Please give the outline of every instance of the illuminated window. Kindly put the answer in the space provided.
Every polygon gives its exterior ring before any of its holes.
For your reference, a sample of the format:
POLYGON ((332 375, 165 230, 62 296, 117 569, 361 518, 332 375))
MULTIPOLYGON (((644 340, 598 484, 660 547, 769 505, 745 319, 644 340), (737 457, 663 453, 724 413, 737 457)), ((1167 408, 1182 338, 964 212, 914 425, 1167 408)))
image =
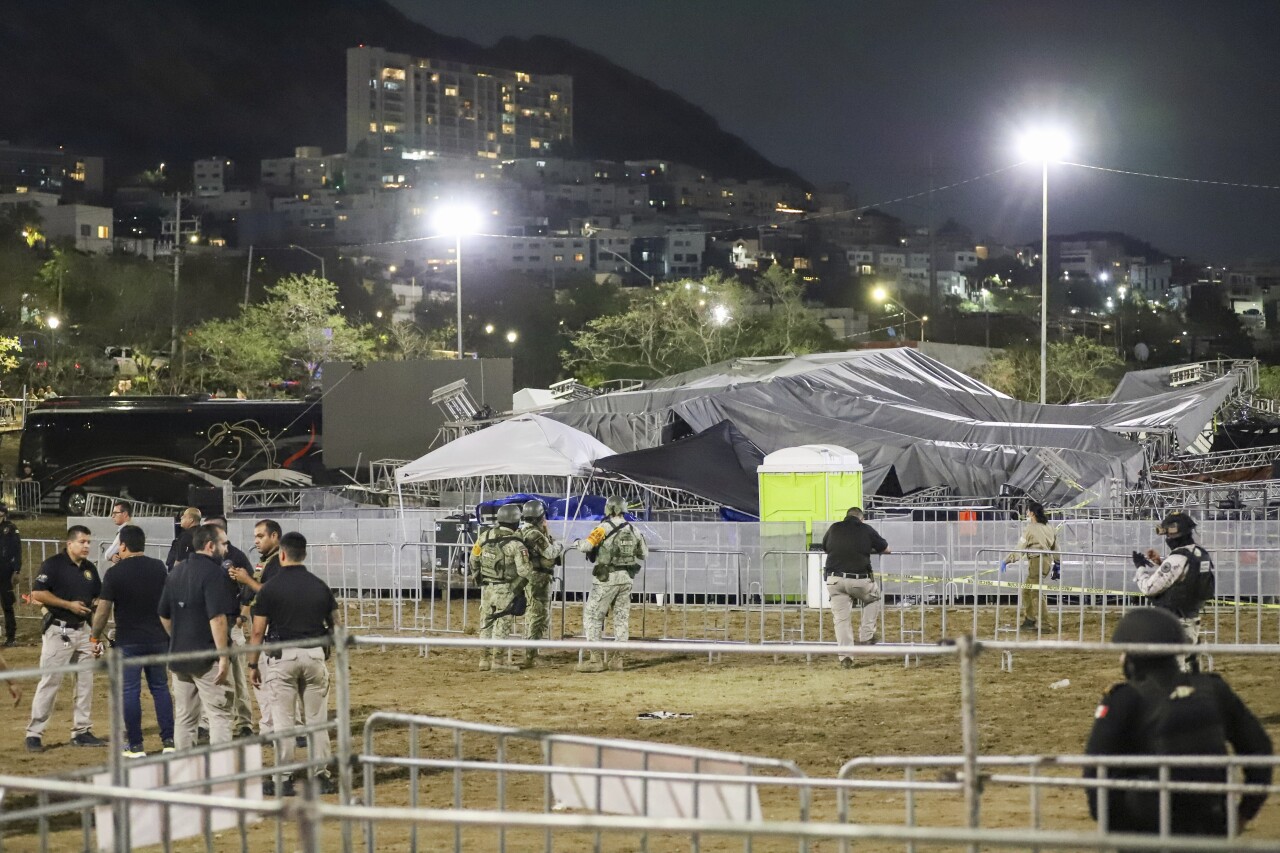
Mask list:
POLYGON ((444 95, 447 97, 458 97, 458 86, 446 86, 444 89, 444 95))
POLYGON ((394 124, 384 124, 384 131, 388 133, 398 133, 400 129, 398 125, 394 124))
POLYGON ((519 72, 515 72, 515 76, 517 81, 526 83, 531 82, 531 76, 527 73, 519 72))
POLYGON ((580 252, 579 253, 575 253, 574 258, 574 262, 583 262, 585 259, 585 255, 580 252))
POLYGON ((564 260, 564 254, 555 254, 553 257, 554 262, 558 263, 562 263, 564 260))
POLYGON ((403 80, 407 77, 404 69, 387 67, 382 69, 382 79, 387 80, 403 80))
POLYGON ((559 101, 560 95, 558 92, 550 92, 549 98, 551 103, 556 103, 559 101))
POLYGON ((378 126, 376 122, 370 122, 370 132, 376 133, 378 130, 378 126))
POLYGON ((533 149, 540 149, 542 146, 542 141, 536 138, 532 138, 530 141, 530 147, 533 149))
POLYGON ((97 228, 97 235, 98 239, 109 239, 110 236, 109 231, 109 226, 99 225, 97 228))

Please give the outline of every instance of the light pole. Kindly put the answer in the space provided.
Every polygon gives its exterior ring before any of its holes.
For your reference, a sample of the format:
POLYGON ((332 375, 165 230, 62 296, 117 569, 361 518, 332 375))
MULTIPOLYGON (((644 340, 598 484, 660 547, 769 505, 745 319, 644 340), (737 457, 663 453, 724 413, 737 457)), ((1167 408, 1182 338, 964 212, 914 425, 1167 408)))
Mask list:
POLYGON ((985 347, 990 350, 990 333, 989 310, 989 305, 988 300, 990 293, 987 288, 981 288, 981 293, 983 301, 983 305, 985 329, 985 347))
POLYGON ((49 316, 47 319, 47 324, 51 331, 51 350, 50 361, 51 367, 56 358, 57 337, 56 333, 61 323, 59 316, 49 316))
POLYGON ((480 217, 477 212, 469 208, 458 206, 442 208, 436 215, 435 223, 438 230, 445 235, 452 234, 455 238, 455 291, 457 342, 457 359, 463 359, 462 275, 462 236, 473 233, 479 228, 480 217))
POLYGON ((613 256, 621 260, 634 270, 638 272, 647 279, 652 287, 656 288, 656 281, 655 277, 647 273, 633 263, 623 255, 612 250, 603 248, 597 248, 597 252, 603 252, 613 256))
MULTIPOLYGON (((905 319, 910 318, 920 323, 920 343, 926 342, 926 324, 928 319, 927 315, 921 316, 915 314, 906 308, 905 304, 899 299, 896 304, 905 319)), ((877 286, 872 293, 873 297, 877 302, 882 304, 888 309, 892 310, 895 303, 890 301, 890 293, 884 286, 877 286)))
POLYGON ((1065 137, 1059 130, 1042 129, 1025 133, 1021 141, 1021 148, 1029 160, 1040 160, 1042 168, 1041 298, 1040 394, 1039 403, 1046 404, 1047 372, 1047 316, 1049 249, 1048 244, 1048 170, 1050 162, 1060 160, 1066 149, 1065 137))
POLYGON ((320 274, 321 278, 327 280, 327 277, 325 269, 325 260, 323 256, 303 247, 294 244, 290 244, 290 248, 303 252, 318 260, 320 264, 320 274))

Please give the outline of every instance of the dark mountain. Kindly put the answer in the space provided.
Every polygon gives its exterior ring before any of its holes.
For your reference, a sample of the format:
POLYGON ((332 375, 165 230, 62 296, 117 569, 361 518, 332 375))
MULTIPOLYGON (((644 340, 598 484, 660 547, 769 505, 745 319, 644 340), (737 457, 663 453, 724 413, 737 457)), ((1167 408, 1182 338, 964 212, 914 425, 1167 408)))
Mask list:
POLYGON ((179 163, 214 154, 234 157, 255 175, 258 158, 288 156, 296 145, 322 145, 327 152, 345 148, 345 49, 363 43, 417 55, 545 73, 574 75, 576 156, 607 159, 663 158, 689 163, 719 176, 800 181, 796 175, 769 162, 739 138, 723 131, 704 110, 591 52, 556 38, 504 39, 491 49, 437 33, 408 19, 381 0, 222 0, 215 2, 132 0, 0 0, 0 138, 19 143, 58 145, 107 157, 116 176, 164 160, 179 163))

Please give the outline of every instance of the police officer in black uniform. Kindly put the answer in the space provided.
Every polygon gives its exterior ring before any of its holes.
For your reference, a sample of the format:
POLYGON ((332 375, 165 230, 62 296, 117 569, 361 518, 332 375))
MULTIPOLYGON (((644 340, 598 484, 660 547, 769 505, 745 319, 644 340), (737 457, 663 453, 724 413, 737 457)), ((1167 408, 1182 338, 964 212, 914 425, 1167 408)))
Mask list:
POLYGON ((5 631, 4 647, 14 646, 16 639, 16 621, 14 609, 16 598, 14 586, 16 578, 21 571, 22 553, 22 543, 19 531, 9 518, 7 505, 0 503, 0 604, 3 608, 5 631))
MULTIPOLYGON (((1163 535, 1170 550, 1168 555, 1162 559, 1153 548, 1144 555, 1134 551, 1133 558, 1138 569, 1134 581, 1140 591, 1150 599, 1152 604, 1173 614, 1182 626, 1188 644, 1198 643, 1202 606, 1213 596, 1215 584, 1213 563, 1208 552, 1195 542, 1192 535, 1196 525, 1192 516, 1180 511, 1172 511, 1156 528, 1157 535, 1163 535)), ((1187 656, 1183 666, 1190 671, 1198 671, 1198 657, 1193 654, 1187 656)))
MULTIPOLYGON (((47 610, 42 626, 41 668, 66 666, 94 656, 89 621, 101 589, 101 581, 95 565, 88 559, 91 531, 82 525, 69 526, 64 550, 44 561, 33 584, 32 600, 47 610)), ((26 747, 29 752, 43 751, 43 736, 65 673, 57 672, 42 675, 33 698, 31 717, 26 733, 26 747)), ((93 734, 90 728, 93 692, 93 671, 87 669, 77 673, 73 715, 72 746, 103 746, 107 743, 93 734)))
MULTIPOLYGON (((1238 755, 1272 755, 1272 743, 1260 723, 1223 679, 1215 674, 1182 673, 1175 655, 1146 655, 1127 653, 1121 658, 1126 681, 1111 688, 1100 701, 1086 748, 1087 755, 1150 755, 1181 756, 1228 755, 1228 743, 1238 755)), ((1171 830, 1174 834, 1225 835, 1228 827, 1226 794, 1172 793, 1170 810, 1171 830)), ((1108 831, 1152 833, 1159 831, 1159 791, 1107 790, 1108 831)), ((1152 606, 1131 611, 1122 618, 1113 634, 1113 642, 1187 644, 1181 624, 1168 611, 1152 606)), ((1224 783, 1230 781, 1226 767, 1171 767, 1171 781, 1224 783)), ((1158 767, 1108 767, 1107 778, 1158 779, 1158 767)), ((1243 795, 1238 810, 1241 825, 1256 816, 1266 799, 1265 793, 1243 795)), ((1273 770, 1268 766, 1245 767, 1245 783, 1269 785, 1273 770)), ((1098 819, 1098 789, 1086 789, 1091 817, 1098 819)), ((1084 770, 1085 779, 1097 777, 1095 766, 1084 770)))

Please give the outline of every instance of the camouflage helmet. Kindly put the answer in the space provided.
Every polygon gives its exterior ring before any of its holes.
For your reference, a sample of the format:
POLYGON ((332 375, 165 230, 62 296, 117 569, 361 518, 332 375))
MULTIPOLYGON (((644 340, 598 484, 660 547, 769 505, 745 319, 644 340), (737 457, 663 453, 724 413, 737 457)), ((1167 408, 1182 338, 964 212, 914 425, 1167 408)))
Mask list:
POLYGON ((614 516, 624 514, 626 510, 626 503, 620 496, 612 496, 607 499, 604 509, 605 516, 614 516))
POLYGON ((496 522, 500 525, 509 526, 513 527, 519 525, 521 514, 520 505, 513 503, 500 506, 496 513, 496 522))
MULTIPOLYGON (((1188 642, 1181 624, 1170 612, 1156 607, 1142 607, 1130 611, 1121 618, 1113 634, 1112 642, 1123 643, 1183 644, 1188 642)), ((1134 653, 1132 657, 1164 657, 1164 655, 1149 653, 1134 653)))
POLYGON ((1180 510, 1175 510, 1168 513, 1162 521, 1156 526, 1156 534, 1171 538, 1178 538, 1190 535, 1196 526, 1194 519, 1188 514, 1180 510))
POLYGON ((521 510, 521 516, 524 520, 533 521, 537 521, 546 517, 546 510, 542 501, 534 499, 524 503, 521 510))

